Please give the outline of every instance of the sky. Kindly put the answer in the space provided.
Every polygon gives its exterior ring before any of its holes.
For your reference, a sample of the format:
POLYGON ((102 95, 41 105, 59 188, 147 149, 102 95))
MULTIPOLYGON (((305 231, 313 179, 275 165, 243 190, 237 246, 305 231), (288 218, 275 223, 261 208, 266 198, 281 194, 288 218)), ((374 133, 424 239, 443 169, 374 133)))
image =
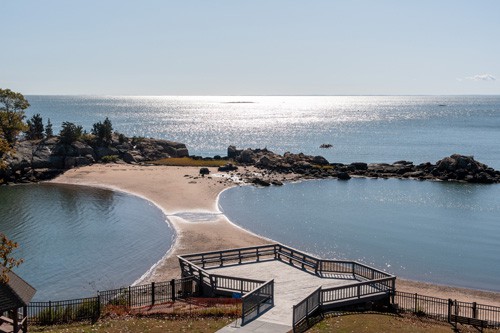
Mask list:
POLYGON ((136 95, 429 95, 500 94, 500 1, 420 0, 416 1, 352 0, 348 1, 290 0, 181 0, 177 1, 159 0, 130 1, 126 0, 34 0, 12 1, 2 0, 0 26, 2 45, 0 55, 0 88, 7 88, 29 95, 37 94, 136 95))

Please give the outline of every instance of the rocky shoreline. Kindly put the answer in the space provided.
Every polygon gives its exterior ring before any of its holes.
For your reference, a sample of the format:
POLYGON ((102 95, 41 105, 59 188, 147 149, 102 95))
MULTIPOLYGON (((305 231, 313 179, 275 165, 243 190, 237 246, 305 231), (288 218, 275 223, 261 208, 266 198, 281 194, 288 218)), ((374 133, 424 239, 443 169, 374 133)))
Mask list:
POLYGON ((290 179, 289 175, 294 175, 293 179, 309 179, 332 178, 347 180, 353 177, 390 178, 447 181, 488 184, 500 183, 500 172, 477 161, 473 157, 456 154, 444 158, 434 163, 428 162, 415 165, 413 162, 401 160, 391 164, 355 162, 350 164, 332 163, 321 156, 314 156, 287 152, 281 155, 266 149, 238 149, 234 146, 228 146, 227 156, 202 157, 198 156, 190 156, 185 144, 171 141, 148 138, 130 138, 114 136, 111 143, 105 146, 98 146, 80 140, 69 144, 61 143, 58 137, 39 140, 25 140, 17 142, 13 152, 4 157, 5 165, 0 171, 0 183, 26 183, 52 179, 70 169, 97 163, 111 163, 146 164, 157 160, 173 157, 190 157, 196 160, 225 160, 229 163, 218 170, 222 172, 235 172, 239 166, 251 166, 261 170, 260 175, 237 173, 243 180, 261 186, 278 185, 282 184, 278 176, 282 175, 283 180, 290 179))
POLYGON ((443 158, 435 163, 427 162, 416 165, 409 161, 397 161, 391 164, 383 163, 372 163, 356 162, 348 164, 336 163, 331 163, 321 156, 311 156, 300 153, 296 154, 287 152, 282 155, 276 154, 266 149, 238 149, 231 145, 228 149, 228 157, 239 164, 255 166, 259 169, 266 171, 263 177, 251 180, 256 184, 265 186, 277 183, 268 175, 295 173, 300 178, 314 179, 319 178, 336 178, 342 180, 347 180, 353 177, 384 178, 414 179, 423 180, 448 181, 489 184, 500 183, 500 171, 495 170, 482 163, 475 161, 473 157, 456 154, 443 158))
POLYGON ((165 140, 142 138, 127 138, 122 136, 114 135, 111 143, 104 146, 81 140, 68 144, 62 143, 57 136, 41 140, 24 140, 17 142, 13 148, 13 152, 7 154, 4 158, 5 167, 0 169, 0 183, 28 183, 52 179, 70 169, 97 163, 124 163, 137 164, 172 157, 185 157, 189 155, 186 144, 165 140))

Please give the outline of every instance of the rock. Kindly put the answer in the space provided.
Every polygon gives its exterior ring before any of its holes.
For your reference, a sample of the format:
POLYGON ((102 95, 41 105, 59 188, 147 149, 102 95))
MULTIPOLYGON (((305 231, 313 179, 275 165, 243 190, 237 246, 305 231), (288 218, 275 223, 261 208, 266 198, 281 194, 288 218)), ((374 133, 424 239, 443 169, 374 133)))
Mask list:
POLYGON ((227 150, 227 154, 228 158, 234 159, 240 155, 242 151, 242 150, 237 149, 235 146, 229 146, 227 150))
POLYGON ((337 178, 340 180, 347 180, 351 179, 350 175, 348 173, 344 172, 338 172, 337 174, 337 178))
POLYGON ((251 180, 252 183, 256 185, 264 186, 266 187, 271 185, 271 183, 267 181, 260 178, 258 178, 256 177, 251 180))
POLYGON ((334 146, 331 144, 322 144, 321 143, 320 148, 325 149, 331 148, 334 146))
POLYGON ((77 156, 83 156, 90 155, 94 156, 94 149, 88 145, 82 142, 78 141, 71 143, 71 147, 75 150, 77 156))
POLYGON ((69 156, 65 158, 64 163, 64 168, 66 169, 70 169, 76 166, 76 157, 72 156, 69 156))
POLYGON ((238 167, 233 165, 232 163, 229 163, 223 166, 220 166, 218 169, 218 171, 223 172, 234 171, 238 169, 238 167))
POLYGON ((189 156, 189 152, 187 148, 177 148, 176 151, 176 157, 185 157, 189 156))
POLYGON ((238 161, 245 164, 253 164, 255 163, 254 154, 252 150, 250 149, 244 149, 240 154, 238 158, 238 161))
POLYGON ((210 170, 209 169, 204 167, 205 168, 200 168, 199 173, 199 174, 203 176, 206 175, 210 174, 210 170))
POLYGON ((98 160, 100 160, 105 156, 117 156, 119 155, 119 151, 115 148, 109 147, 99 147, 95 149, 95 152, 98 160))
POLYGON ((256 164, 257 167, 268 167, 272 165, 273 163, 273 162, 267 155, 263 155, 265 156, 260 157, 256 164))
POLYGON ((135 157, 132 153, 133 152, 125 152, 122 157, 125 162, 128 163, 136 163, 137 161, 135 157))
POLYGON ((329 165, 329 162, 322 156, 314 156, 311 163, 323 166, 325 165, 329 165))
POLYGON ((78 167, 89 165, 91 165, 92 164, 93 157, 91 155, 87 155, 90 156, 92 159, 92 160, 90 160, 86 157, 75 157, 75 166, 78 167))
POLYGON ((355 162, 353 163, 352 163, 348 166, 352 166, 355 170, 368 170, 368 165, 367 163, 359 162, 355 162))

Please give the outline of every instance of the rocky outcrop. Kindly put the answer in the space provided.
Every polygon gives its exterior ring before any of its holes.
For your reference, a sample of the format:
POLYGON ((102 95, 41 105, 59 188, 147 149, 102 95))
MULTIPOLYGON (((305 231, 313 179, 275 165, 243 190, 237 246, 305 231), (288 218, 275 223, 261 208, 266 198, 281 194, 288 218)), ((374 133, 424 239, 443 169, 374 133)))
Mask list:
MULTIPOLYGON (((373 163, 355 162, 350 164, 330 163, 322 156, 311 156, 300 153, 296 154, 287 152, 282 155, 277 154, 265 149, 237 149, 232 145, 228 150, 232 155, 233 160, 240 164, 247 165, 252 165, 258 168, 272 172, 285 174, 294 173, 303 178, 337 178, 343 180, 347 180, 353 177, 392 178, 408 178, 426 180, 453 181, 475 183, 500 183, 500 171, 495 170, 482 163, 475 161, 473 157, 455 154, 440 160, 433 164, 429 162, 416 165, 412 162, 403 160, 397 161, 391 164, 383 163, 373 163)), ((252 179, 249 179, 253 183, 258 183, 252 179)))
POLYGON ((0 170, 0 183, 19 182, 31 182, 49 179, 54 177, 69 169, 103 161, 115 161, 127 163, 139 163, 172 157, 184 157, 189 155, 187 148, 184 144, 165 140, 151 139, 135 139, 131 140, 123 137, 114 136, 110 145, 102 146, 82 141, 76 141, 71 144, 60 143, 58 136, 42 140, 25 140, 17 142, 12 152, 3 156, 5 167, 0 170))

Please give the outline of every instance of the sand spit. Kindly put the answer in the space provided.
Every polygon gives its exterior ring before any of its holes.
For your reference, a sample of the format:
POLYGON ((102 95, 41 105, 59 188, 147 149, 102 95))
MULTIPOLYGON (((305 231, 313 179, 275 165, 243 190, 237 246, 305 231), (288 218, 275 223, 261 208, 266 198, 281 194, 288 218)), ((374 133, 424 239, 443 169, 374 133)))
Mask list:
MULTIPOLYGON (((215 168, 209 168, 213 176, 199 177, 199 167, 143 166, 124 164, 97 164, 68 171, 50 182, 69 184, 94 186, 127 192, 144 198, 152 202, 162 209, 177 234, 174 245, 154 269, 145 276, 141 282, 163 281, 180 276, 179 264, 176 255, 197 252, 266 244, 272 241, 249 232, 235 225, 220 212, 217 206, 217 200, 220 193, 227 188, 238 185, 236 181, 228 177, 217 177, 215 168)), ((487 292, 397 279, 397 290, 443 298, 448 298, 500 306, 500 293, 487 292)), ((256 170, 251 168, 243 170, 244 173, 252 173, 256 170)))

